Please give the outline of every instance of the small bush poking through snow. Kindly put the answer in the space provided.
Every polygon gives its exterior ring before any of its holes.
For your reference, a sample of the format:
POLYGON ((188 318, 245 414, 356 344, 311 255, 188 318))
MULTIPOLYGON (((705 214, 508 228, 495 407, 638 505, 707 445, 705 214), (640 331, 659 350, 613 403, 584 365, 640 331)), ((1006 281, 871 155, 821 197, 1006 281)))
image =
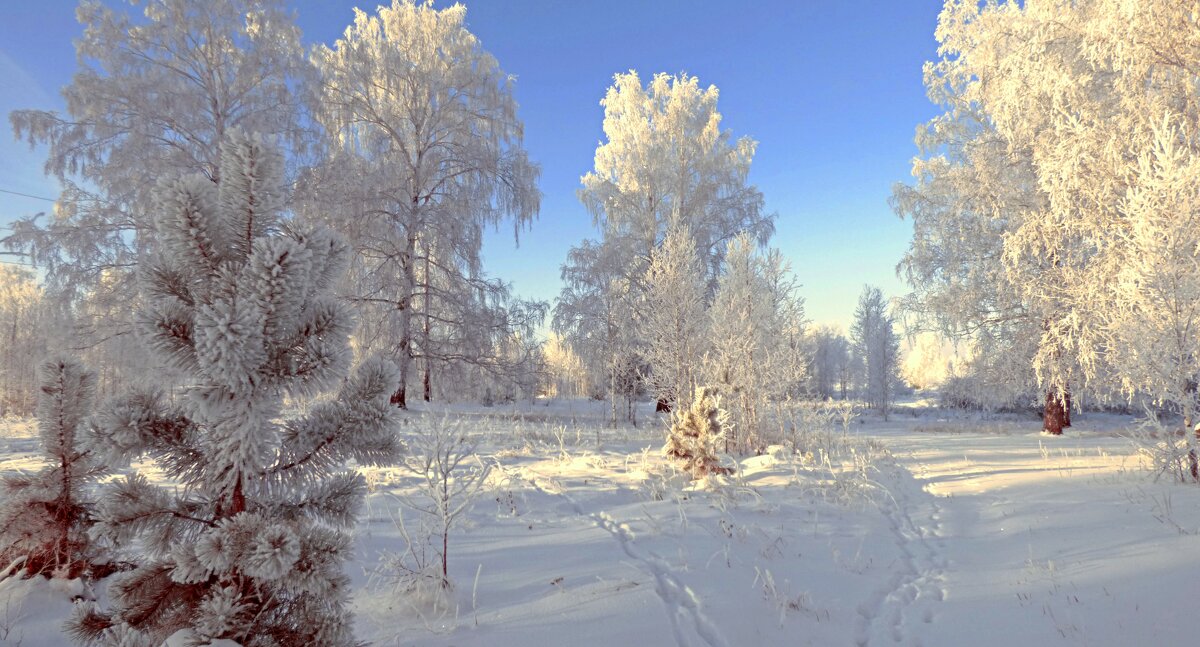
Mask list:
POLYGON ((1197 434, 1191 430, 1173 428, 1160 422, 1155 415, 1148 415, 1133 432, 1132 439, 1140 456, 1145 460, 1147 468, 1154 473, 1156 480, 1166 476, 1175 481, 1183 483, 1200 483, 1200 461, 1197 457, 1197 434))
POLYGON ((423 514, 432 521, 432 540, 439 543, 432 548, 440 561, 440 584, 442 588, 450 588, 451 584, 448 574, 449 533, 473 503, 487 479, 491 467, 483 463, 476 454, 476 439, 460 421, 451 421, 447 415, 431 419, 430 423, 409 439, 411 452, 405 461, 405 467, 422 482, 420 496, 402 499, 406 506, 423 514))
POLYGON ((728 425, 728 415, 719 405, 719 399, 709 387, 696 388, 692 404, 687 408, 673 412, 672 421, 664 451, 667 456, 681 462, 683 468, 696 479, 710 474, 728 473, 728 468, 720 467, 717 451, 719 443, 723 442, 728 425))

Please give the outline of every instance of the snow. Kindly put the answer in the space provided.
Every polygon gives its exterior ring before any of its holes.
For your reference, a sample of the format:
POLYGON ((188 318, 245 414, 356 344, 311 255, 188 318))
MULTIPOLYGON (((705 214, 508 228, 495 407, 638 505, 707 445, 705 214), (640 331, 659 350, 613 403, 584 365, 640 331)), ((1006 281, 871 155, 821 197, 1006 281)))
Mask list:
MULTIPOLYGON (((439 610, 428 601, 393 596, 369 582, 381 551, 402 549, 394 516, 418 483, 399 468, 363 468, 372 491, 358 533, 354 578, 358 637, 378 645, 506 646, 643 644, 650 645, 1069 645, 1190 644, 1196 572, 1200 572, 1200 508, 1195 487, 1154 481, 1123 434, 1133 419, 1105 414, 1077 414, 1064 438, 1042 437, 1034 417, 955 417, 929 408, 900 412, 888 422, 869 417, 825 436, 803 457, 781 448, 739 461, 740 473, 721 481, 688 484, 661 457, 663 419, 643 411, 644 428, 603 428, 606 402, 572 401, 501 407, 455 407, 454 412, 481 434, 481 458, 494 465, 483 493, 450 539, 450 576, 455 584, 439 610)), ((0 582, 0 629, 25 647, 64 644, 57 627, 70 611, 70 594, 42 582, 9 581, 0 582)), ((38 459, 19 420, 0 422, 0 470, 33 469, 38 459)))

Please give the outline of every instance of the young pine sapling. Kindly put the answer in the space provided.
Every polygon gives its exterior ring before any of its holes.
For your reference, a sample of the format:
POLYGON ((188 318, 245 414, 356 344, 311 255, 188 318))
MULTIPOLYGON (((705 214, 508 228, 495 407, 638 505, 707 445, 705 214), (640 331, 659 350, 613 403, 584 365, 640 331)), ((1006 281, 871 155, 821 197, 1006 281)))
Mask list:
POLYGON ((68 578, 104 575, 95 571, 96 550, 86 533, 92 522, 92 511, 84 490, 107 472, 105 465, 96 459, 95 453, 85 448, 87 431, 84 419, 88 414, 95 390, 96 375, 72 360, 55 356, 43 362, 38 370, 40 389, 37 408, 38 426, 48 465, 37 473, 6 476, 0 482, 0 578, 17 571, 28 577, 39 575, 68 578))
POLYGON ((283 158, 260 138, 234 131, 222 146, 219 184, 201 175, 162 183, 155 244, 160 253, 140 267, 144 303, 139 334, 161 362, 154 370, 183 384, 170 394, 145 389, 113 400, 96 418, 94 450, 114 464, 148 456, 178 485, 163 488, 137 472, 110 485, 98 504, 96 533, 117 545, 136 549, 140 565, 109 586, 110 610, 81 609, 70 626, 77 639, 111 645, 158 645, 169 639, 201 644, 227 639, 251 647, 355 644, 348 605, 350 581, 341 568, 353 547, 350 533, 366 490, 362 475, 343 469, 347 459, 362 465, 388 464, 398 459, 397 411, 387 402, 399 376, 389 362, 368 358, 348 380, 350 313, 332 292, 350 255, 346 243, 327 229, 301 230, 283 219, 283 158), (341 385, 334 397, 315 397, 315 403, 297 415, 284 414, 284 397, 317 396, 334 385, 341 385))

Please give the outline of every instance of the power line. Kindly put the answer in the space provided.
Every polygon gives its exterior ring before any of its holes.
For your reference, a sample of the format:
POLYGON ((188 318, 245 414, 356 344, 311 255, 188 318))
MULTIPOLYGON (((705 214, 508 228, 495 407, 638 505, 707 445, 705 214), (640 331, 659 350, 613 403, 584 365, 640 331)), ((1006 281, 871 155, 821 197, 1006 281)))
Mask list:
POLYGON ((51 202, 56 202, 57 200, 50 198, 23 193, 4 189, 0 189, 0 193, 4 193, 16 195, 28 198, 41 200, 51 202))

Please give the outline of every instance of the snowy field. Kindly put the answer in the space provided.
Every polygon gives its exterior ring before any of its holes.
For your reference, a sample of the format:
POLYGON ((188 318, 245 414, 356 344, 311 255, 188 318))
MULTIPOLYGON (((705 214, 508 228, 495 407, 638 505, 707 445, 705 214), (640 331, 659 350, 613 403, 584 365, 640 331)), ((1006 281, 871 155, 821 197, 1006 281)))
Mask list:
MULTIPOLYGON (((928 410, 901 411, 886 422, 870 417, 800 435, 800 454, 784 448, 739 461, 735 475, 721 481, 689 483, 661 457, 663 419, 646 410, 641 429, 603 427, 603 402, 557 402, 533 406, 457 409, 449 415, 480 434, 479 463, 492 466, 485 486, 449 540, 451 591, 443 596, 405 592, 395 569, 380 568, 388 555, 404 552, 398 515, 412 534, 421 516, 404 508, 400 497, 415 497, 416 480, 399 468, 364 471, 372 492, 358 532, 357 560, 352 565, 359 638, 376 645, 534 646, 541 645, 1038 645, 1194 645, 1196 577, 1200 570, 1200 490, 1152 479, 1124 434, 1133 420, 1102 414, 1080 415, 1063 438, 1042 436, 1036 419, 950 417, 928 410)), ((57 625, 70 612, 72 591, 43 582, 0 583, 0 644, 33 647, 67 644, 57 625)), ((37 467, 35 429, 30 422, 10 419, 0 427, 0 472, 37 467)), ((408 425, 428 422, 414 413, 408 425)))

